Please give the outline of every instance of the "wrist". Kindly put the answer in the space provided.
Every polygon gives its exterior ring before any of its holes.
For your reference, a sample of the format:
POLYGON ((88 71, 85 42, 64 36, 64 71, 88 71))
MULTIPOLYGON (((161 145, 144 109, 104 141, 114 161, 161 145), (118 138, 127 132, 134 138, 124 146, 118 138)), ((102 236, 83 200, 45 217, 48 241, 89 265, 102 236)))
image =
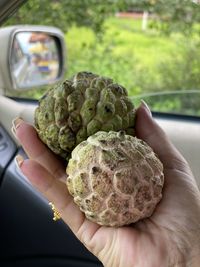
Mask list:
POLYGON ((200 229, 196 230, 197 231, 194 231, 193 237, 192 237, 186 233, 184 233, 180 234, 181 238, 177 240, 177 236, 176 236, 175 240, 173 234, 168 240, 166 243, 167 250, 165 254, 169 256, 167 257, 166 258, 166 266, 169 267, 199 267, 200 265, 200 229))
POLYGON ((170 238, 173 243, 176 247, 172 248, 171 253, 173 250, 174 254, 175 264, 169 266, 178 267, 199 267, 200 265, 200 217, 196 215, 196 218, 190 218, 190 221, 185 220, 185 224, 184 222, 181 229, 180 227, 177 234, 178 235, 173 236, 170 238), (183 227, 184 224, 185 227, 183 227))
MULTIPOLYGON (((173 267, 199 267, 200 265, 200 236, 199 238, 200 232, 198 231, 196 231, 196 236, 185 244, 185 246, 178 246, 179 248, 179 256, 176 258, 179 259, 173 267)), ((181 244, 183 245, 183 243, 181 244)))
POLYGON ((187 262, 186 263, 186 267, 199 267, 200 265, 200 242, 199 245, 198 249, 194 250, 193 248, 192 250, 189 257, 187 262))

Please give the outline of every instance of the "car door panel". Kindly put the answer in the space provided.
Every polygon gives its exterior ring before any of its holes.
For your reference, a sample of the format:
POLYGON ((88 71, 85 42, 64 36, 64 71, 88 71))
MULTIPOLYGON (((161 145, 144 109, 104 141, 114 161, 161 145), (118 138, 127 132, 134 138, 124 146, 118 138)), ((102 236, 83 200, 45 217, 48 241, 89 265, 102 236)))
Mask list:
POLYGON ((200 189, 200 163, 199 159, 200 155, 200 118, 196 117, 184 116, 176 115, 168 114, 170 115, 163 114, 159 114, 155 113, 154 117, 160 125, 170 138, 173 143, 180 152, 181 152, 188 162, 194 175, 196 180, 200 189))

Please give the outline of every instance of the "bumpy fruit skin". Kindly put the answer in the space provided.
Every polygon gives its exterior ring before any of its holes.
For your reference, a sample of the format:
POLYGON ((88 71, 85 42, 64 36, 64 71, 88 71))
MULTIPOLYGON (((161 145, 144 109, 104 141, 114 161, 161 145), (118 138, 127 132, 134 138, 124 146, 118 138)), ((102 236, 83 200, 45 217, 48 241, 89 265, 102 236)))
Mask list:
POLYGON ((133 223, 141 219, 151 216, 157 204, 160 200, 162 196, 162 190, 164 182, 163 168, 162 164, 153 151, 145 142, 135 137, 129 135, 125 135, 124 131, 116 132, 111 131, 107 132, 99 131, 78 145, 73 151, 66 170, 67 174, 67 186, 70 193, 73 197, 75 202, 85 214, 87 218, 101 225, 112 226, 121 226, 133 223))
POLYGON ((77 145, 91 135, 100 130, 105 131, 113 130, 114 131, 125 130, 127 134, 134 135, 135 113, 135 109, 132 103, 128 98, 126 89, 118 84, 114 83, 112 79, 104 77, 88 72, 80 72, 74 76, 71 80, 67 80, 63 83, 48 91, 40 101, 35 113, 35 125, 41 140, 55 153, 67 159, 69 159, 71 152, 74 148, 77 145))

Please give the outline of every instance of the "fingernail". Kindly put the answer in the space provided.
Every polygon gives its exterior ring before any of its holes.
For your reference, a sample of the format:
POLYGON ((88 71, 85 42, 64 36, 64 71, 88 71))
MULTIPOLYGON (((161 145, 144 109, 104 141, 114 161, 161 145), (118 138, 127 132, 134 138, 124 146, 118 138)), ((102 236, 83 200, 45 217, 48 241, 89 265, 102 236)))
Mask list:
POLYGON ((142 99, 141 101, 141 105, 147 110, 150 116, 152 116, 151 110, 150 109, 146 102, 142 99))
POLYGON ((62 174, 59 179, 61 182, 66 183, 67 175, 66 174, 62 174))
POLYGON ((15 136, 16 136, 16 131, 17 129, 23 121, 23 119, 19 117, 16 117, 12 122, 12 131, 15 136))
POLYGON ((24 159, 21 155, 17 155, 15 158, 15 162, 17 169, 18 167, 19 171, 24 161, 24 159))

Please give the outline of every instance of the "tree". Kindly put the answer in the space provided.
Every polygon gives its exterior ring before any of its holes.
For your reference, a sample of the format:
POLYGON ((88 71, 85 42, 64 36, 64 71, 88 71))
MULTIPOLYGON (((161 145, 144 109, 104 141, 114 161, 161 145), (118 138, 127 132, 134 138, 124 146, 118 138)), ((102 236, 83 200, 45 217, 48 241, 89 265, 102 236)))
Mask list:
POLYGON ((29 0, 7 23, 7 25, 18 24, 35 24, 52 25, 61 28, 65 33, 71 25, 75 24, 81 26, 87 26, 92 28, 96 32, 100 32, 102 29, 104 20, 110 15, 115 13, 117 9, 118 4, 118 0, 41 0, 29 0))
POLYGON ((200 23, 200 5, 198 1, 190 0, 113 0, 36 0, 29 0, 7 23, 7 25, 14 24, 36 24, 53 25, 59 27, 65 32, 68 30, 71 25, 75 24, 79 26, 86 26, 92 28, 97 34, 103 30, 103 23, 107 17, 114 14, 118 11, 145 11, 154 15, 152 26, 155 27, 163 32, 168 33, 175 31, 181 32, 187 35, 194 31, 196 23, 200 23))
POLYGON ((186 35, 191 34, 195 30, 199 30, 195 25, 200 22, 200 4, 198 1, 190 0, 135 0, 124 0, 123 3, 122 9, 127 10, 133 10, 138 9, 143 11, 147 11, 154 16, 152 25, 158 29, 162 30, 162 32, 169 33, 176 31, 181 32, 186 35))

